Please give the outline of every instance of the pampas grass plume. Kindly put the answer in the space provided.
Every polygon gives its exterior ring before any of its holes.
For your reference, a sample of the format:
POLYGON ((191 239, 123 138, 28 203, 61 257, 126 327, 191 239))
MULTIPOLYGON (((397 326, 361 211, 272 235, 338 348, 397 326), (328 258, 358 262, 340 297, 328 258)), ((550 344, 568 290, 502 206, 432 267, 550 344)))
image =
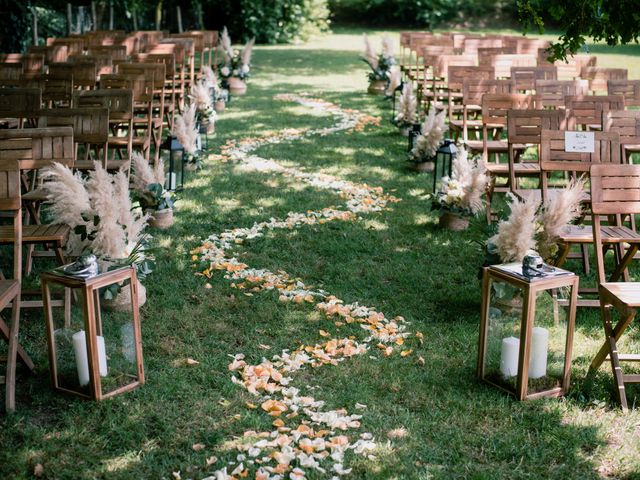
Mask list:
POLYGON ((244 65, 250 65, 251 62, 252 50, 255 43, 255 37, 254 37, 246 43, 241 54, 241 64, 244 65))
POLYGON ((395 119, 398 123, 407 125, 415 123, 416 119, 417 100, 413 92, 413 86, 411 82, 406 82, 399 100, 399 112, 395 119))
POLYGON ((374 51, 368 37, 365 33, 364 38, 365 49, 363 53, 363 57, 364 59, 374 71, 378 69, 379 64, 377 56, 374 51))
POLYGON ((503 262, 521 262, 529 250, 534 250, 536 246, 535 238, 536 222, 536 215, 539 205, 539 201, 532 196, 524 201, 519 201, 513 194, 508 194, 511 212, 508 218, 498 223, 498 233, 489 241, 495 244, 499 255, 503 262))
POLYGON ((385 92, 386 97, 393 97, 394 93, 396 89, 401 83, 401 74, 400 70, 396 68, 391 68, 389 75, 389 83, 385 92))

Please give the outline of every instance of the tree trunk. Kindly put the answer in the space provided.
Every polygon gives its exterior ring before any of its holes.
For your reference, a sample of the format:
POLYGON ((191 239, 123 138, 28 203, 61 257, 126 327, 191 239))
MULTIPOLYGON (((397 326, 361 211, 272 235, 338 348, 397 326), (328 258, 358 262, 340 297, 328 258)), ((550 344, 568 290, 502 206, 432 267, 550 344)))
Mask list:
POLYGON ((163 0, 159 0, 156 6, 156 16, 155 14, 156 20, 156 30, 160 30, 161 29, 162 17, 162 12, 163 0))
POLYGON ((67 14, 68 36, 71 36, 73 30, 72 21, 72 7, 71 3, 67 3, 67 14))
POLYGON ((176 7, 177 20, 178 26, 178 31, 179 33, 183 33, 182 18, 181 12, 181 8, 178 4, 176 7))
POLYGON ((137 13, 135 9, 134 9, 132 13, 133 25, 134 32, 138 30, 138 22, 137 13))
POLYGON ((193 9, 194 9, 196 17, 197 24, 197 28, 200 30, 204 30, 204 26, 203 11, 202 4, 200 0, 192 0, 193 9))
POLYGON ((33 45, 37 46, 38 44, 38 21, 36 8, 34 5, 32 8, 31 6, 32 18, 32 27, 33 41, 33 45))
POLYGON ((113 2, 112 0, 110 1, 109 10, 109 30, 113 30, 114 28, 114 11, 113 2))
POLYGON ((97 28, 98 21, 96 11, 96 6, 95 1, 92 1, 91 4, 92 25, 92 30, 95 31, 99 28, 97 28))

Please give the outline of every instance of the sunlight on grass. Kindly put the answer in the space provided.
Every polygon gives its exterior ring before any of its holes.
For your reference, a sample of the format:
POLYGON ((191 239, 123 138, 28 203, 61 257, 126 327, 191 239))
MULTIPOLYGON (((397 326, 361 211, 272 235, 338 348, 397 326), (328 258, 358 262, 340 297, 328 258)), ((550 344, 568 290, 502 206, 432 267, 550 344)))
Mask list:
POLYGON ((388 230, 388 225, 384 223, 378 221, 376 220, 368 219, 363 222, 365 227, 369 229, 380 231, 388 230))

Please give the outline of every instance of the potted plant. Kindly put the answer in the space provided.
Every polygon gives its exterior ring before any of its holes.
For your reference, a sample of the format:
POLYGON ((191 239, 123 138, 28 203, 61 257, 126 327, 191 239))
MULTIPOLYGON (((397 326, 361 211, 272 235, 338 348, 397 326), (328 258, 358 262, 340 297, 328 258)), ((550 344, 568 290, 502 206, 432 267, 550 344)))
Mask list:
POLYGON ((403 87, 401 97, 400 95, 398 112, 395 118, 395 123, 400 129, 402 136, 408 136, 411 128, 417 122, 418 118, 416 113, 417 107, 417 100, 413 90, 413 86, 411 82, 406 82, 403 87))
POLYGON ((446 111, 444 110, 437 114, 435 107, 431 106, 423 124, 422 123, 421 132, 415 139, 413 148, 410 152, 410 160, 413 164, 414 168, 419 171, 433 171, 434 167, 434 158, 438 149, 442 143, 445 129, 445 121, 446 111))
POLYGON ((220 113, 225 110, 229 92, 225 89, 219 87, 216 76, 211 67, 205 65, 201 69, 203 83, 209 90, 209 95, 212 100, 214 109, 216 113, 220 113))
POLYGON ((384 36, 382 40, 382 47, 380 55, 376 55, 369 41, 367 35, 364 35, 365 50, 361 58, 367 63, 371 70, 368 74, 369 84, 368 93, 376 95, 384 95, 389 82, 392 69, 396 63, 393 53, 393 48, 391 40, 388 36, 384 36))
POLYGON ((250 74, 250 61, 255 38, 248 41, 242 51, 234 50, 231 45, 231 41, 225 26, 221 36, 222 61, 218 66, 218 70, 222 79, 221 83, 222 88, 226 88, 234 95, 241 95, 245 94, 247 89, 246 82, 250 74))
POLYGON ((441 182, 441 189, 435 196, 432 203, 432 209, 440 211, 439 224, 442 228, 456 231, 467 230, 469 223, 469 218, 479 213, 484 207, 482 197, 486 190, 489 179, 485 172, 486 170, 481 159, 469 160, 466 149, 460 148, 452 164, 452 177, 444 176, 441 182))
POLYGON ((174 221, 173 216, 173 207, 174 203, 170 192, 164 188, 164 165, 162 160, 152 169, 147 160, 139 152, 134 152, 132 159, 132 169, 131 182, 133 192, 144 212, 149 215, 149 226, 161 229, 166 229, 173 225, 174 221))
MULTIPOLYGON (((113 269, 125 265, 133 265, 136 269, 139 283, 152 271, 153 257, 149 255, 148 244, 150 237, 144 233, 149 216, 132 207, 129 191, 129 181, 125 172, 121 170, 115 174, 109 175, 99 162, 94 162, 94 168, 85 179, 78 173, 74 174, 69 168, 56 162, 45 172, 45 176, 51 180, 46 183, 47 197, 50 203, 54 223, 65 224, 71 227, 71 233, 67 245, 68 256, 78 256, 91 253, 95 255, 102 271, 113 269)), ((107 306, 115 304, 120 307, 126 307, 129 289, 120 290, 123 285, 117 285, 102 292, 107 306)), ((146 300, 146 291, 141 282, 138 286, 139 305, 143 305, 146 300)))

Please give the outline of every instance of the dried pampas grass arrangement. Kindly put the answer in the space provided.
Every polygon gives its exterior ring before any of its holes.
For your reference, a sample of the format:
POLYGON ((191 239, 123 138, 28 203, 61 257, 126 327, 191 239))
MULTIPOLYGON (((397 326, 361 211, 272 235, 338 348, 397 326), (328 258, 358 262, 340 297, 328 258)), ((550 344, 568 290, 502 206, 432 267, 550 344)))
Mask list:
POLYGON ((416 139, 414 148, 411 153, 414 161, 426 161, 433 158, 443 139, 445 130, 445 122, 446 110, 437 113, 435 108, 431 105, 422 127, 422 132, 416 139))
POLYGON ((176 137, 187 153, 194 155, 197 151, 197 142, 198 130, 196 127, 196 105, 191 103, 182 114, 176 115, 172 134, 176 137))
POLYGON ((388 35, 384 35, 382 39, 381 46, 382 44, 382 55, 385 57, 394 57, 395 54, 394 49, 395 51, 394 45, 391 39, 388 35))
POLYGON ((508 219, 500 221, 498 225, 498 233, 489 240, 496 248, 498 254, 503 262, 521 262, 526 254, 531 250, 535 250, 536 246, 536 218, 539 205, 539 201, 532 196, 524 201, 519 201, 514 195, 509 193, 508 198, 510 205, 511 212, 508 219))
POLYGON ((215 91, 217 88, 217 79, 215 73, 211 67, 207 65, 201 66, 202 81, 204 85, 208 88, 213 88, 215 91))
POLYGON ((389 83, 385 92, 385 96, 390 98, 394 96, 395 90, 400 86, 401 82, 401 73, 399 69, 394 68, 390 71, 389 78, 389 83))
POLYGON ((244 47, 240 56, 242 65, 250 65, 251 61, 252 54, 252 50, 255 43, 255 37, 254 37, 246 43, 244 47))
POLYGON ((73 229, 66 249, 73 255, 78 255, 87 249, 103 259, 120 259, 127 258, 132 247, 141 241, 148 217, 132 208, 129 192, 127 175, 122 171, 110 176, 99 162, 94 162, 94 168, 85 180, 75 174, 67 167, 57 163, 45 171, 45 175, 49 180, 46 184, 47 193, 55 223, 68 225, 73 229), (77 232, 84 229, 85 235, 77 232))
POLYGON ((567 226, 577 219, 581 214, 581 202, 585 195, 584 187, 586 181, 583 177, 578 179, 574 179, 563 189, 556 192, 545 201, 542 211, 539 217, 539 221, 542 226, 542 230, 539 236, 538 247, 538 253, 545 259, 549 259, 553 257, 557 250, 557 241, 567 226))
POLYGON ((362 37, 364 38, 365 49, 362 55, 362 57, 372 70, 376 71, 379 65, 378 58, 371 44, 367 35, 366 34, 362 37))
POLYGON ((413 86, 411 82, 407 82, 404 86, 399 101, 399 111, 395 119, 396 123, 401 127, 406 127, 416 122, 417 116, 416 112, 417 106, 417 100, 413 90, 413 86))
POLYGON ((225 63, 229 63, 233 57, 233 50, 231 41, 226 25, 223 29, 220 39, 220 44, 225 62, 225 63))
POLYGON ((133 152, 132 157, 132 169, 131 178, 132 186, 135 190, 142 191, 146 190, 147 186, 155 183, 164 184, 164 164, 161 158, 153 168, 140 152, 133 152))

